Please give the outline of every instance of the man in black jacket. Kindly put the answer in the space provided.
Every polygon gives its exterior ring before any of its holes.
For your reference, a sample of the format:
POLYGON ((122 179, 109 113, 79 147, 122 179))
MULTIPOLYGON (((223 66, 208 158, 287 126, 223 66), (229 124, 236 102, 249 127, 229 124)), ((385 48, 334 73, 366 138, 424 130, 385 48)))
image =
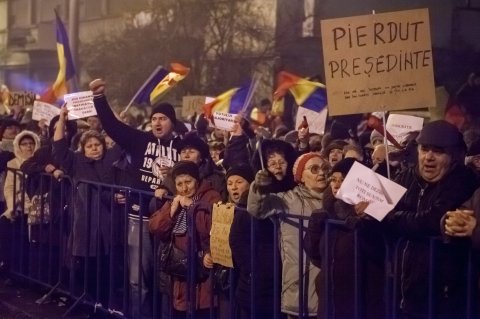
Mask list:
MULTIPOLYGON (((174 107, 167 103, 162 103, 154 107, 151 116, 151 122, 152 132, 146 132, 137 130, 121 122, 115 115, 111 109, 104 94, 105 82, 99 78, 90 83, 90 88, 94 95, 94 102, 96 110, 105 131, 125 152, 125 162, 121 185, 131 187, 143 193, 131 194, 127 201, 129 205, 128 209, 129 215, 128 235, 129 255, 129 270, 131 318, 139 318, 142 311, 141 317, 146 319, 151 317, 152 306, 151 301, 151 286, 153 282, 153 253, 151 237, 148 230, 148 205, 152 197, 150 193, 159 188, 165 188, 164 179, 170 169, 179 159, 179 153, 178 148, 180 140, 174 130, 176 119, 174 107), (139 278, 139 267, 142 267, 142 278, 139 278), (140 247, 140 235, 142 239, 142 247, 140 247), (139 294, 141 294, 141 303, 139 304, 139 294), (140 261, 140 249, 142 258, 140 261)), ((125 203, 124 195, 116 194, 117 202, 125 203)))
POLYGON ((474 174, 464 165, 465 147, 463 136, 455 126, 445 121, 441 120, 428 123, 422 130, 417 138, 418 146, 418 159, 416 167, 410 168, 400 174, 395 181, 408 189, 393 211, 389 213, 383 222, 389 233, 405 239, 405 244, 396 252, 399 260, 400 304, 403 318, 427 318, 429 313, 433 313, 433 318, 465 318, 467 302, 467 271, 469 246, 466 241, 444 242, 435 238, 441 235, 440 221, 445 213, 458 207, 471 196, 477 186, 474 174), (429 263, 429 256, 433 256, 433 269, 429 263))

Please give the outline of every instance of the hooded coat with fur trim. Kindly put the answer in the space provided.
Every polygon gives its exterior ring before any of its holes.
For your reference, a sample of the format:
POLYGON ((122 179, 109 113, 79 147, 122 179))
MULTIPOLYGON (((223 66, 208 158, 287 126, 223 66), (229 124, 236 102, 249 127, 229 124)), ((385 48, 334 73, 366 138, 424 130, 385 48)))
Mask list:
MULTIPOLYGON (((36 133, 29 131, 23 131, 14 138, 13 145, 15 157, 7 163, 7 167, 10 169, 7 173, 4 188, 4 192, 7 208, 3 215, 9 218, 13 218, 15 207, 20 201, 23 188, 22 178, 20 176, 21 172, 19 171, 15 173, 13 170, 19 170, 21 165, 27 158, 21 153, 19 144, 22 139, 28 136, 32 138, 35 144, 34 151, 36 151, 40 146, 40 139, 36 133)), ((22 210, 25 212, 25 208, 30 205, 30 199, 26 194, 25 199, 25 204, 22 210)))

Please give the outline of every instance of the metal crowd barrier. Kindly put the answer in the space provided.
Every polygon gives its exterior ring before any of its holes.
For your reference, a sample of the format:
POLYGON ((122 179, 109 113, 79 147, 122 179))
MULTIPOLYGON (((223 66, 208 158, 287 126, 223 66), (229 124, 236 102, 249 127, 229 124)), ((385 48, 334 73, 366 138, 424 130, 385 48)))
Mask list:
MULTIPOLYGON (((56 182, 51 175, 43 174, 26 178, 20 171, 9 170, 19 177, 20 183, 14 178, 14 193, 19 214, 12 225, 12 254, 10 260, 10 272, 19 278, 47 289, 44 296, 37 301, 40 305, 55 296, 66 297, 68 309, 63 313, 66 318, 79 304, 86 304, 98 311, 110 314, 118 318, 172 318, 172 303, 171 296, 160 293, 159 288, 157 253, 160 245, 151 238, 142 236, 144 229, 142 218, 147 215, 146 208, 154 193, 139 191, 131 188, 80 180, 74 181, 67 176, 56 182), (147 288, 146 300, 142 299, 141 293, 133 294, 129 278, 134 274, 130 271, 134 265, 129 264, 129 216, 131 203, 139 203, 138 246, 143 248, 145 240, 152 241, 151 286, 139 279, 137 291, 147 288), (27 193, 29 178, 39 178, 39 194, 49 193, 48 204, 50 216, 48 222, 29 225, 23 208, 30 199, 27 193), (76 219, 75 204, 86 189, 85 205, 96 204, 96 211, 87 210, 85 231, 86 239, 84 256, 76 256, 71 253, 78 234, 74 233, 76 219), (109 215, 108 243, 97 233, 92 237, 92 226, 99 226, 105 222, 104 215, 109 215), (117 193, 125 194, 127 204, 119 205, 114 199, 117 193), (132 305, 138 303, 138 313, 132 315, 132 305)), ((304 239, 308 217, 285 213, 273 218, 273 265, 274 280, 273 319, 283 318, 280 308, 281 298, 281 265, 279 251, 279 222, 286 222, 298 228, 299 251, 293 253, 304 254, 304 239)), ((385 318, 398 318, 398 272, 399 240, 393 248, 385 242, 385 318)), ((235 291, 235 269, 230 269, 227 313, 219 317, 220 299, 218 294, 211 298, 209 318, 236 318, 235 291)), ((361 254, 358 248, 358 234, 355 230, 354 265, 355 277, 354 288, 354 305, 344 305, 355 308, 355 319, 361 317, 360 265, 361 254)), ((251 265, 250 318, 259 319, 256 308, 260 301, 256 296, 255 284, 259 280, 255 262, 257 245, 251 244, 250 249, 251 265)), ((430 238, 431 252, 430 261, 428 318, 435 318, 435 307, 433 295, 436 238, 430 238)), ((187 318, 195 318, 195 262, 189 262, 187 299, 188 303, 187 318)), ((196 231, 194 214, 188 214, 187 226, 188 246, 188 260, 192 261, 196 255, 196 231)), ((474 289, 478 289, 478 279, 473 277, 473 260, 470 252, 469 275, 471 279, 468 287, 467 318, 473 318, 472 309, 477 302, 471 298, 474 289)), ((307 302, 304 293, 306 288, 303 280, 298 280, 300 319, 308 317, 307 302)), ((138 252, 137 280, 146 275, 142 263, 144 253, 141 248, 138 252)), ((251 216, 250 243, 257 243, 257 220, 251 216)), ((344 226, 344 221, 328 220, 325 230, 327 235, 333 229, 344 226)), ((304 259, 299 256, 298 273, 300 279, 304 277, 304 259)), ((46 217, 45 197, 41 196, 41 221, 46 217)), ((324 318, 334 318, 327 299, 324 318)), ((327 292, 332 291, 331 283, 328 279, 324 285, 327 292)), ((324 255, 329 258, 329 244, 327 239, 324 255)), ((327 269, 320 270, 328 274, 330 270, 327 262, 327 269)))

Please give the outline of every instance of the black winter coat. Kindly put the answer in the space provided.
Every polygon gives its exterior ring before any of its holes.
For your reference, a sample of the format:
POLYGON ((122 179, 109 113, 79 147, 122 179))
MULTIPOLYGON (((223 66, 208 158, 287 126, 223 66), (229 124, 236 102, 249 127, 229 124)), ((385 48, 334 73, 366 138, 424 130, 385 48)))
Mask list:
POLYGON ((64 234, 68 233, 69 229, 69 219, 64 208, 67 207, 71 199, 71 184, 66 178, 61 182, 57 181, 53 178, 47 175, 45 171, 46 165, 52 164, 56 169, 60 169, 61 164, 53 159, 53 148, 52 144, 49 140, 46 145, 37 150, 32 157, 23 162, 20 168, 27 176, 25 183, 27 195, 31 198, 35 195, 48 194, 47 199, 50 211, 52 215, 52 222, 54 226, 52 228, 54 241, 44 235, 47 231, 44 226, 43 235, 38 225, 32 225, 31 230, 31 237, 37 241, 48 242, 50 239, 52 244, 60 244, 61 240, 59 236, 60 222, 63 226, 64 234), (64 183, 63 194, 61 194, 61 183, 64 183))
MULTIPOLYGON (((110 238, 116 238, 117 234, 112 236, 111 229, 118 229, 118 227, 112 227, 112 223, 118 223, 121 217, 111 215, 112 196, 111 190, 82 182, 77 185, 75 190, 73 219, 72 230, 72 254, 75 256, 94 256, 108 253, 111 247, 110 238), (100 253, 97 249, 97 240, 101 240, 100 253)), ((62 163, 61 168, 76 181, 81 180, 109 184, 114 184, 113 162, 120 156, 117 151, 107 150, 102 158, 98 160, 93 160, 86 157, 81 153, 69 150, 65 138, 53 143, 53 156, 56 161, 62 163)))
MULTIPOLYGON (((255 264, 255 301, 261 301, 256 303, 257 311, 264 313, 273 312, 274 290, 274 275, 273 266, 275 262, 280 266, 280 260, 274 261, 274 223, 269 219, 259 220, 252 217, 246 210, 246 199, 248 194, 244 194, 244 203, 238 205, 243 208, 236 208, 233 221, 231 227, 229 241, 232 252, 234 267, 238 279, 235 292, 236 301, 241 308, 250 309, 251 301, 252 270, 251 263, 251 227, 252 219, 255 224, 255 234, 256 244, 254 260, 255 264)), ((281 275, 280 267, 279 269, 279 275, 281 275)), ((278 292, 278 297, 280 296, 280 292, 278 292)), ((281 280, 280 276, 277 280, 281 280)))
POLYGON ((399 260, 399 270, 397 274, 400 285, 400 306, 403 312, 412 315, 427 317, 428 311, 429 273, 429 256, 434 253, 433 290, 433 302, 435 318, 465 318, 467 282, 467 263, 470 244, 467 240, 444 242, 439 237, 441 233, 441 219, 446 212, 460 207, 473 193, 477 186, 475 177, 471 170, 461 164, 457 164, 439 181, 435 183, 427 183, 417 174, 417 168, 410 168, 403 172, 397 177, 396 182, 408 189, 393 211, 389 213, 383 222, 388 233, 393 235, 393 239, 404 238, 405 242, 396 253, 399 260), (434 251, 429 247, 433 236, 437 236, 438 240, 433 241, 434 251))
POLYGON ((358 266, 357 273, 359 303, 362 307, 357 310, 360 318, 385 318, 385 302, 384 298, 385 270, 384 262, 385 254, 385 244, 380 227, 380 223, 367 216, 360 218, 356 214, 353 206, 334 198, 330 188, 324 192, 324 208, 312 213, 305 239, 305 251, 313 263, 322 270, 316 278, 316 289, 319 299, 318 318, 347 319, 355 318, 355 231, 358 237, 358 266), (341 222, 338 224, 330 224, 328 234, 326 230, 327 219, 341 222))
POLYGON ((227 171, 231 167, 237 166, 243 164, 250 163, 251 154, 250 143, 249 139, 247 135, 244 134, 240 136, 233 136, 229 141, 225 148, 223 161, 222 164, 227 171))

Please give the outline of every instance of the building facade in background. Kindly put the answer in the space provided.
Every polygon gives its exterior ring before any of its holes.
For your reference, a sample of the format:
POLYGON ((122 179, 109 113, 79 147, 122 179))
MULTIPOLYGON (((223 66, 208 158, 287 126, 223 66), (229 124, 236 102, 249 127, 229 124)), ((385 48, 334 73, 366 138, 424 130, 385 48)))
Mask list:
MULTIPOLYGON (((435 73, 439 81, 444 82, 448 79, 458 83, 471 69, 479 68, 478 55, 480 48, 480 28, 477 22, 480 17, 480 0, 473 1, 447 0, 411 0, 398 2, 374 0, 357 1, 348 0, 208 0, 222 2, 228 7, 231 2, 248 3, 257 3, 263 18, 257 25, 252 25, 252 32, 261 31, 271 35, 268 45, 253 43, 247 51, 240 50, 238 57, 239 65, 252 68, 251 73, 262 74, 261 95, 269 96, 274 87, 275 74, 284 69, 303 76, 318 75, 322 80, 324 72, 320 33, 320 19, 369 14, 373 11, 382 12, 428 7, 430 12, 432 40, 434 51, 435 73), (455 59, 462 59, 463 63, 452 69, 455 59)), ((73 10, 78 16, 78 48, 95 37, 122 32, 126 28, 142 28, 152 23, 159 15, 150 9, 157 3, 171 3, 167 0, 0 0, 0 83, 5 83, 13 90, 26 90, 37 91, 49 84, 56 78, 57 70, 54 18, 53 8, 57 10, 68 28, 73 10)), ((195 37, 205 45, 214 38, 206 22, 205 27, 195 31, 195 37)), ((80 84, 88 82, 91 75, 80 65, 78 75, 80 84)), ((215 53, 211 51, 201 63, 217 63, 215 53)), ((228 45, 235 46, 250 39, 236 38, 234 33, 228 45)), ((207 76, 199 77, 195 81, 212 81, 207 76)), ((190 94, 206 93, 215 94, 220 92, 186 92, 190 94)), ((203 86, 191 85, 192 90, 198 90, 203 86)), ((204 65, 196 65, 204 73, 204 65)), ((137 82, 132 80, 132 85, 137 86, 137 82)), ((199 5, 192 0, 192 5, 199 5)))

